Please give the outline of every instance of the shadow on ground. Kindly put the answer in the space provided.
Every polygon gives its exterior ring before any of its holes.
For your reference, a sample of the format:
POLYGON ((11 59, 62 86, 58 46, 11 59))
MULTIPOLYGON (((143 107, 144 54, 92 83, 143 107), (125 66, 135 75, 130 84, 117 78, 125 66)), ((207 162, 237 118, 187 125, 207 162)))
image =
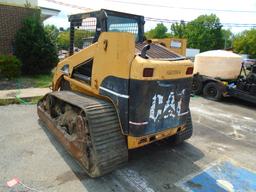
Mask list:
MULTIPOLYGON (((255 109, 256 105, 256 104, 253 103, 248 101, 243 100, 238 98, 232 97, 224 97, 219 101, 214 101, 220 103, 227 105, 234 105, 245 108, 250 109, 255 109)), ((207 100, 206 98, 205 98, 201 95, 192 95, 191 97, 192 99, 203 98, 207 100)), ((210 103, 213 104, 215 103, 210 103)))
POLYGON ((237 105, 241 107, 244 107, 248 109, 255 109, 256 105, 256 104, 240 99, 232 97, 227 97, 222 99, 224 100, 222 101, 224 104, 231 105, 237 105))
POLYGON ((143 192, 166 191, 183 191, 174 184, 190 174, 202 171, 194 162, 199 160, 205 156, 199 149, 188 143, 184 142, 182 145, 176 146, 171 145, 168 141, 157 142, 147 146, 129 152, 129 161, 126 166, 111 173, 96 179, 89 178, 86 174, 74 159, 66 152, 64 148, 55 138, 43 124, 39 119, 39 123, 51 142, 67 164, 68 164, 72 171, 65 172, 56 178, 60 185, 73 180, 79 179, 88 192, 105 191, 119 192, 120 191, 132 191, 136 192, 139 191, 143 192))

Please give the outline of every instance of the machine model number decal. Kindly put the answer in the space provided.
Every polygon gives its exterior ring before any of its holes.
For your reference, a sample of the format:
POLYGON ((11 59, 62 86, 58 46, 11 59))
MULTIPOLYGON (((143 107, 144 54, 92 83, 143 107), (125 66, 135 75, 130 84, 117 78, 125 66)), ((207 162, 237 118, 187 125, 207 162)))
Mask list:
POLYGON ((181 71, 179 70, 168 70, 167 73, 167 75, 174 75, 181 74, 181 71))

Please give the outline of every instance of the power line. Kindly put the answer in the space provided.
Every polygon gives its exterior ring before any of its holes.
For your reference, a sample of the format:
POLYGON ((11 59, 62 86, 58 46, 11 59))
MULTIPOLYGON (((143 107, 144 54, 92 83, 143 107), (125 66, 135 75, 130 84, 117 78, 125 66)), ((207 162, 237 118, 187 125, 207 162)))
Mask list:
MULTIPOLYGON (((60 1, 54 0, 44 0, 46 1, 60 5, 74 8, 79 9, 86 11, 92 11, 93 9, 86 7, 84 7, 77 5, 66 3, 60 1)), ((173 23, 180 23, 181 21, 185 23, 191 22, 189 21, 177 20, 163 19, 159 18, 145 17, 145 20, 148 21, 154 22, 173 23)), ((256 27, 256 24, 248 24, 230 23, 222 23, 220 24, 226 27, 256 27)), ((129 2, 114 0, 106 0, 108 1, 119 2, 133 4, 140 4, 144 5, 145 4, 139 3, 129 2)), ((193 9, 191 8, 186 8, 189 9, 193 9)), ((146 5, 150 5, 150 6, 152 5, 148 4, 146 5)), ((154 6, 156 6, 155 4, 154 6)), ((166 7, 165 5, 164 7, 166 7)))
MULTIPOLYGON (((182 23, 186 24, 192 21, 176 20, 165 19, 155 18, 149 17, 145 17, 145 20, 148 21, 156 22, 161 23, 173 23, 171 24, 178 23, 182 23)), ((228 27, 256 27, 256 24, 238 23, 219 23, 223 26, 228 27)), ((205 25, 207 25, 206 23, 205 25)))
POLYGON ((76 5, 62 2, 61 1, 51 0, 44 0, 46 1, 60 5, 74 8, 79 9, 86 11, 91 11, 94 9, 89 8, 76 5))
POLYGON ((256 14, 256 11, 242 10, 230 10, 214 9, 206 9, 198 8, 182 7, 178 7, 163 5, 147 3, 148 4, 144 3, 134 2, 127 1, 111 0, 105 0, 108 1, 115 2, 117 3, 128 4, 144 6, 157 7, 167 8, 174 9, 180 9, 189 10, 206 11, 223 12, 227 12, 244 13, 251 13, 256 14))

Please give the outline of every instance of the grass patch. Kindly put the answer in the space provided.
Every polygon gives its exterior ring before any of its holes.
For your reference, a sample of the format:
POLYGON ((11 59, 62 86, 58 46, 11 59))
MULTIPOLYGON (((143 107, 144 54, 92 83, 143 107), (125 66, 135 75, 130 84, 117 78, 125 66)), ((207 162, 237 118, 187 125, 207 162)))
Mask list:
POLYGON ((8 99, 1 99, 0 102, 0 106, 2 106, 12 104, 17 104, 17 103, 16 99, 10 99, 12 100, 8 99))
POLYGON ((35 86, 38 87, 44 87, 42 88, 46 87, 49 87, 51 85, 52 79, 52 75, 37 75, 39 76, 35 76, 34 81, 35 86))
POLYGON ((34 97, 29 100, 29 104, 33 105, 31 104, 37 104, 38 102, 43 96, 38 96, 40 97, 34 97))
POLYGON ((52 74, 46 74, 42 75, 28 76, 26 76, 20 77, 16 79, 17 83, 18 86, 22 87, 26 86, 27 87, 44 88, 45 88, 50 86, 52 81, 52 74))
POLYGON ((13 99, 1 99, 0 102, 0 106, 8 105, 12 104, 16 104, 31 105, 39 103, 37 102, 44 96, 39 96, 37 97, 22 99, 17 98, 13 99))

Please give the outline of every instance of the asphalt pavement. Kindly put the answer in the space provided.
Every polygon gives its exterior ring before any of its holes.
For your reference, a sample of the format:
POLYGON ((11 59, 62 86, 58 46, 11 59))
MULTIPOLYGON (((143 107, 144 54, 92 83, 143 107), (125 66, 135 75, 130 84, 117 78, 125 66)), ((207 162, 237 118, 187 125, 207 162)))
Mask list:
POLYGON ((182 145, 174 146, 166 141, 161 141, 139 149, 129 151, 129 161, 126 166, 107 175, 93 180, 87 176, 73 159, 38 120, 35 105, 9 105, 0 107, 0 191, 8 191, 23 190, 24 185, 18 184, 13 188, 6 187, 6 182, 16 177, 26 185, 34 190, 48 192, 68 192, 72 191, 79 192, 85 191, 92 192, 124 192, 129 191, 133 192, 198 191, 238 191, 256 191, 255 181, 256 163, 256 106, 239 100, 227 98, 222 102, 215 102, 194 96, 191 100, 191 108, 194 130, 194 135, 182 145))

